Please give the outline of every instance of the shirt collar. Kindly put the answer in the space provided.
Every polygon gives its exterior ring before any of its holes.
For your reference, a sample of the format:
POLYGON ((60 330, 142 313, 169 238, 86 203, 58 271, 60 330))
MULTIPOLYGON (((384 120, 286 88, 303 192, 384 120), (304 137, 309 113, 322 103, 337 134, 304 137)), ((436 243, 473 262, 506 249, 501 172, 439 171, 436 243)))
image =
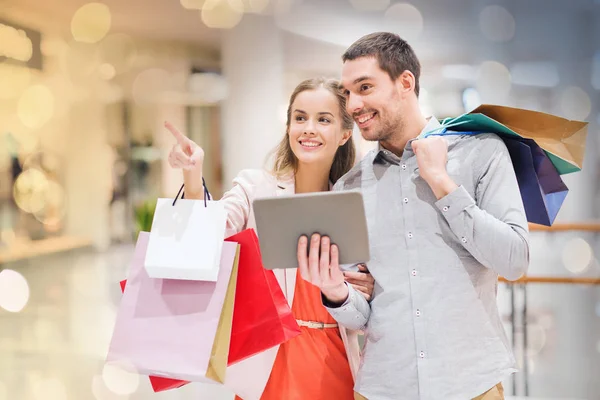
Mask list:
MULTIPOLYGON (((399 164, 401 158, 397 156, 393 153, 389 151, 382 147, 378 141, 375 151, 375 156, 373 162, 381 161, 382 158, 389 162, 396 164, 399 164)), ((423 134, 431 131, 440 127, 441 125, 438 119, 434 116, 430 116, 426 125, 423 129, 419 134, 419 136, 423 134)), ((416 138, 408 141, 406 145, 404 150, 412 152, 411 144, 416 138)))

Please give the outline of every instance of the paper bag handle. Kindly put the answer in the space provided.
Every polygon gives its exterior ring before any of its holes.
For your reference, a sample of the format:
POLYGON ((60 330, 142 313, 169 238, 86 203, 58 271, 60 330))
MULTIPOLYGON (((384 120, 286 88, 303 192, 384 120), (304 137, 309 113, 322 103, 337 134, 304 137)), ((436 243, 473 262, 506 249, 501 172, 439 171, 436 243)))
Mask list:
MULTIPOLYGON (((204 201, 205 207, 207 207, 207 198, 209 199, 208 200, 212 200, 211 196, 207 187, 204 177, 202 179, 202 183, 204 191, 204 201)), ((180 195, 183 196, 180 198, 184 199, 185 197, 185 192, 183 191, 184 187, 184 184, 182 184, 172 204, 174 206, 180 195)))

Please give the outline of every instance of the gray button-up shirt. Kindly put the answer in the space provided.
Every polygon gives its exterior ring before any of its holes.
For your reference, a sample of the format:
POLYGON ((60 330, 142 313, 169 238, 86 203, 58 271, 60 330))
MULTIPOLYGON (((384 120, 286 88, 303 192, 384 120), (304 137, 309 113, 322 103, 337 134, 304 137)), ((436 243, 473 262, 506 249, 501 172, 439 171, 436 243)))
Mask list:
MULTIPOLYGON (((458 134, 446 137, 449 143, 447 171, 460 188, 438 201, 427 183, 420 177, 416 157, 409 141, 401 158, 381 148, 371 152, 352 170, 335 184, 334 190, 361 190, 368 222, 371 257, 368 267, 376 281, 373 299, 370 304, 350 286, 350 297, 341 307, 327 309, 340 324, 352 329, 366 329, 365 346, 355 389, 370 400, 466 400, 480 395, 515 372, 515 361, 500 319, 496 303, 498 274, 510 279, 517 279, 527 270, 529 259, 528 226, 516 178, 509 154, 502 140, 492 133, 472 136, 458 134)), ((440 124, 432 117, 424 131, 432 130, 440 124)))

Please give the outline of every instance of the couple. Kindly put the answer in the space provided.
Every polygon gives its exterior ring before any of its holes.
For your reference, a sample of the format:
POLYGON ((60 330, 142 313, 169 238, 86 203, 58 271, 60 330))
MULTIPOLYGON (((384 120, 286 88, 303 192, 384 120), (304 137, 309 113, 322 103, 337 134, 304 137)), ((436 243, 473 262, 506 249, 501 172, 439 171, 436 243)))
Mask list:
MULTIPOLYGON (((420 64, 410 45, 393 33, 375 33, 359 39, 345 52, 340 89, 322 81, 305 82, 293 93, 288 110, 288 129, 278 151, 274 175, 261 172, 242 172, 224 198, 229 214, 228 227, 232 233, 254 225, 250 205, 254 197, 283 193, 322 191, 334 184, 333 190, 361 190, 365 203, 372 258, 359 274, 340 270, 337 250, 325 236, 300 237, 298 248, 298 276, 278 270, 281 285, 290 300, 295 289, 292 309, 303 328, 303 334, 273 350, 232 367, 230 386, 244 399, 306 399, 433 400, 504 399, 501 382, 517 370, 498 312, 496 298, 498 274, 515 280, 527 270, 529 255, 527 222, 511 160, 501 139, 491 134, 473 136, 463 135, 417 139, 420 134, 440 127, 435 117, 423 118, 418 105, 420 64), (353 167, 351 132, 353 119, 366 139, 380 142, 378 148, 353 167), (364 329, 366 334, 360 367, 356 363, 358 355, 355 332, 364 329), (242 369, 253 378, 242 376, 242 369)), ((171 155, 171 165, 183 168, 188 197, 192 188, 197 198, 202 198, 201 173, 202 150, 172 128, 179 141, 171 155)))

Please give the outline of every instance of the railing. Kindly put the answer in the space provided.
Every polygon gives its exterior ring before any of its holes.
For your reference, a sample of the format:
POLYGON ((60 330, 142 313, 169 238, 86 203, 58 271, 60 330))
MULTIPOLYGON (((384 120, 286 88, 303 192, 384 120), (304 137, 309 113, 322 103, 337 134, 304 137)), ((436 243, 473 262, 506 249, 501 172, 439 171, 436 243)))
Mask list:
MULTIPOLYGON (((528 284, 555 284, 578 285, 600 285, 600 277, 596 278, 592 277, 565 277, 543 276, 530 276, 526 275, 515 281, 509 281, 504 278, 500 277, 498 281, 510 285, 511 307, 512 341, 514 350, 516 351, 516 328, 515 297, 515 287, 520 288, 523 293, 522 326, 523 332, 523 364, 524 386, 525 396, 529 396, 529 378, 528 363, 526 358, 528 347, 527 324, 527 291, 526 289, 528 284)), ((574 231, 600 233, 600 223, 557 223, 550 227, 543 226, 530 223, 529 228, 531 232, 569 232, 574 231)), ((513 376, 513 394, 517 395, 517 387, 516 380, 513 376)))

